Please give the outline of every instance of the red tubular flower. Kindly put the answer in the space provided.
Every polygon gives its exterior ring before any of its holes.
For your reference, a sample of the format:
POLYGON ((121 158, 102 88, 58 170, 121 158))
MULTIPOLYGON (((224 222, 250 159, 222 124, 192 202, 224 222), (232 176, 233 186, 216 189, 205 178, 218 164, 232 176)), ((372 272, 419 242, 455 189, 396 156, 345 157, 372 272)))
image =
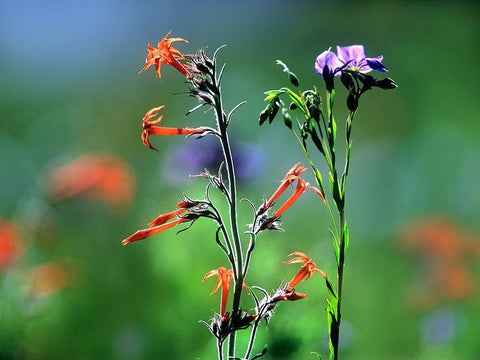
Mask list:
POLYGON ((149 223, 149 228, 140 230, 130 236, 122 241, 122 245, 126 245, 132 242, 145 239, 146 238, 171 228, 181 223, 186 222, 193 220, 193 217, 180 217, 173 221, 169 222, 168 221, 175 218, 179 215, 187 211, 187 209, 183 208, 176 209, 177 210, 160 215, 149 223))
MULTIPOLYGON (((217 283, 216 284, 210 295, 214 293, 221 287, 222 287, 220 311, 220 315, 223 317, 225 314, 226 306, 228 298, 230 283, 233 279, 233 270, 231 269, 228 270, 223 267, 217 268, 219 269, 209 271, 203 278, 202 282, 209 278, 213 276, 218 275, 217 283)), ((247 287, 244 281, 243 288, 247 291, 247 287)))
POLYGON ((295 180, 300 180, 299 175, 300 175, 307 170, 306 167, 300 166, 300 163, 297 163, 288 171, 283 180, 282 180, 280 185, 274 193, 267 202, 265 206, 266 208, 270 207, 274 200, 275 201, 288 187, 288 186, 292 184, 295 180))
POLYGON ((185 76, 187 77, 191 77, 190 69, 178 60, 185 60, 185 56, 181 52, 171 45, 175 42, 181 42, 190 43, 186 40, 181 38, 174 38, 168 39, 171 33, 171 30, 158 44, 156 48, 148 44, 147 50, 148 52, 146 59, 145 65, 140 72, 147 70, 150 66, 155 65, 157 77, 161 80, 161 74, 160 72, 162 63, 172 66, 185 76))
POLYGON ((285 292, 283 293, 278 295, 273 298, 272 300, 274 303, 280 301, 295 301, 307 298, 307 295, 302 293, 290 292, 285 292))
POLYGON ((297 186, 294 192, 287 200, 274 214, 274 216, 278 218, 284 212, 301 196, 306 190, 308 188, 309 184, 304 182, 302 179, 298 178, 297 181, 297 186))
POLYGON ((148 138, 151 135, 188 135, 203 134, 210 129, 202 127, 193 129, 189 128, 181 128, 159 127, 154 125, 158 124, 163 118, 163 115, 161 115, 155 120, 149 120, 156 116, 159 110, 163 109, 165 106, 163 105, 158 107, 153 108, 147 112, 143 119, 142 143, 149 148, 153 150, 158 150, 152 146, 148 138))
POLYGON ((155 226, 145 229, 140 230, 135 233, 122 241, 122 245, 126 245, 132 242, 145 239, 146 238, 166 230, 179 224, 185 222, 189 221, 192 219, 183 218, 179 218, 174 221, 155 226))
POLYGON ((307 168, 297 163, 289 170, 282 181, 280 185, 277 189, 261 208, 265 210, 272 206, 273 203, 293 182, 297 181, 297 186, 294 193, 290 197, 275 213, 274 216, 278 217, 284 212, 309 188, 316 192, 325 202, 324 197, 321 191, 317 188, 312 186, 299 177, 301 174, 307 170, 307 168))
POLYGON ((210 295, 214 294, 221 286, 222 290, 221 294, 220 311, 220 315, 224 316, 225 314, 226 306, 228 298, 230 283, 233 278, 233 269, 228 270, 223 267, 217 268, 219 269, 209 271, 203 278, 202 282, 211 277, 217 275, 218 277, 217 282, 213 290, 210 295))
POLYGON ((178 209, 176 210, 168 213, 162 214, 157 217, 149 223, 149 227, 155 227, 164 224, 168 221, 185 212, 187 210, 185 209, 178 209))
MULTIPOLYGON (((323 277, 327 280, 327 275, 321 270, 316 268, 316 264, 305 254, 301 252, 294 252, 288 255, 291 256, 298 256, 284 263, 288 264, 297 263, 302 263, 303 265, 299 272, 295 276, 287 285, 285 289, 288 292, 292 292, 297 284, 302 281, 309 279, 316 271, 323 277)), ((296 294, 299 295, 304 295, 302 294, 296 294)))

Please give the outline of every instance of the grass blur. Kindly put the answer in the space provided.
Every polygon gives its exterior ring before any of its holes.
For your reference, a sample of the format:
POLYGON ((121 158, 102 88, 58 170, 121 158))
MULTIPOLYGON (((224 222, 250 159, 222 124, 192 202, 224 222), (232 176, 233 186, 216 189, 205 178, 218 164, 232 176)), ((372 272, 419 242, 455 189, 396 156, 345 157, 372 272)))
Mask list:
MULTIPOLYGON (((364 44, 369 57, 384 54, 384 63, 400 88, 386 92, 377 89, 362 97, 353 132, 354 141, 347 205, 351 240, 345 269, 342 341, 342 359, 406 359, 471 360, 480 358, 480 298, 479 239, 480 193, 478 71, 480 20, 477 2, 319 1, 241 1, 81 2, 49 3, 2 1, 0 7, 0 220, 14 222, 20 254, 0 268, 0 360, 80 359, 214 359, 215 342, 199 320, 208 320, 218 308, 218 294, 209 296, 213 283, 200 283, 206 271, 227 265, 215 244, 213 224, 199 220, 192 229, 177 236, 173 230, 123 248, 119 242, 159 214, 173 210, 183 193, 201 198, 205 184, 200 178, 187 178, 191 171, 201 171, 203 156, 189 164, 185 155, 202 152, 202 140, 153 137, 152 142, 160 152, 150 151, 140 143, 141 117, 152 107, 164 104, 165 126, 211 126, 210 113, 183 116, 196 102, 178 93, 186 90, 180 74, 165 66, 159 83, 152 70, 140 75, 148 41, 155 45, 168 31, 191 42, 177 47, 187 53, 208 45, 209 52, 226 43, 218 61, 227 63, 223 86, 228 110, 244 99, 248 102, 233 118, 230 133, 244 171, 239 194, 259 204, 264 194, 269 195, 293 163, 305 161, 293 138, 280 122, 258 128, 257 121, 265 90, 283 86, 287 80, 275 60, 280 58, 298 75, 303 87, 322 86, 312 64, 318 54, 332 45, 364 44), (92 197, 54 198, 47 188, 51 171, 83 155, 92 153, 110 153, 126 162, 136 182, 133 201, 117 207, 92 197), (432 277, 447 260, 432 255, 439 244, 423 233, 406 236, 415 226, 440 217, 438 237, 445 235, 443 222, 458 235, 449 251, 460 252, 454 263, 457 277, 432 277), (428 242, 431 251, 420 251, 407 241, 428 242), (453 296, 465 282, 471 286, 462 296, 453 296)), ((292 251, 305 251, 327 274, 335 274, 327 214, 316 197, 302 198, 282 217, 284 232, 260 235, 247 283, 273 289, 298 270, 282 263, 292 251)), ((308 300, 281 304, 267 329, 261 328, 255 345, 259 352, 268 343, 267 359, 314 359, 310 352, 327 353, 325 290, 320 278, 299 285, 299 291, 310 294, 308 300)), ((337 123, 342 124, 343 92, 337 94, 337 123)), ((251 221, 249 206, 241 206, 241 225, 251 221)), ((204 145, 205 157, 215 158, 216 150, 204 145)), ((244 307, 254 306, 246 298, 244 307)))

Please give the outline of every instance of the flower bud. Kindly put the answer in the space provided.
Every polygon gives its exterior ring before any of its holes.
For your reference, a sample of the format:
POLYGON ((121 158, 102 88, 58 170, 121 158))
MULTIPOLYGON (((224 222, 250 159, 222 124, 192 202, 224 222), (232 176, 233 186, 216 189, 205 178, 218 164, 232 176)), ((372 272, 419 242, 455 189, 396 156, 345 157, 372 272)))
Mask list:
POLYGON ((329 93, 330 92, 334 89, 334 75, 330 70, 328 66, 329 65, 325 65, 323 69, 323 77, 326 85, 326 89, 329 93))
POLYGON ((285 108, 282 108, 282 113, 284 118, 284 122, 286 126, 290 129, 292 129, 292 122, 291 118, 289 114, 285 108))
POLYGON ((299 87, 299 81, 297 77, 294 73, 290 72, 289 75, 289 79, 292 84, 296 87, 299 87))
POLYGON ((350 111, 356 111, 358 107, 359 97, 357 96, 353 93, 349 93, 349 94, 347 98, 347 106, 350 111))
POLYGON ((390 78, 385 78, 381 80, 376 80, 374 86, 376 86, 383 89, 393 89, 399 86, 395 83, 395 81, 390 78))
POLYGON ((259 125, 261 126, 269 117, 269 106, 263 110, 260 114, 259 121, 259 125))
POLYGON ((355 89, 355 84, 353 80, 352 75, 347 72, 343 71, 342 72, 340 78, 342 83, 349 92, 350 92, 355 89))

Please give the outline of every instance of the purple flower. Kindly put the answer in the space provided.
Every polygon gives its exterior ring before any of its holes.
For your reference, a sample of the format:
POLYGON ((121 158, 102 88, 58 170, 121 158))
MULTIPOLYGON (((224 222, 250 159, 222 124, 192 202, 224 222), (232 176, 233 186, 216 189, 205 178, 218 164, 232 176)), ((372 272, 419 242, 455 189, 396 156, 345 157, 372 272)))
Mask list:
POLYGON ((324 69, 326 65, 330 73, 336 76, 340 76, 342 70, 348 70, 363 73, 367 73, 373 70, 376 70, 382 72, 386 72, 389 70, 382 64, 383 56, 368 58, 366 55, 365 50, 363 45, 354 45, 343 47, 337 46, 337 54, 329 50, 323 52, 316 58, 315 67, 316 71, 322 76, 324 75, 324 69))

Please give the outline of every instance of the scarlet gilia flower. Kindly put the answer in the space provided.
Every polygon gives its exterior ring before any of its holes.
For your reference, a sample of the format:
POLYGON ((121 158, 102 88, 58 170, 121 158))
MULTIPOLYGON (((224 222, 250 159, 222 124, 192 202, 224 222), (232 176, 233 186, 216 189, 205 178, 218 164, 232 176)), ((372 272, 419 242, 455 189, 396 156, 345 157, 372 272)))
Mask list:
POLYGON ((280 185, 270 198, 266 203, 264 207, 268 209, 272 204, 293 182, 297 180, 301 180, 298 176, 307 170, 305 166, 300 166, 300 163, 297 163, 289 170, 282 181, 280 185))
POLYGON ((277 222, 281 215, 308 189, 312 189, 325 201, 322 192, 317 188, 312 186, 299 177, 302 173, 306 171, 306 168, 297 163, 288 171, 277 190, 272 195, 258 210, 256 214, 260 215, 266 212, 273 204, 276 199, 283 194, 283 193, 292 183, 296 181, 297 185, 294 192, 280 207, 272 216, 265 218, 260 221, 260 225, 256 232, 267 229, 280 229, 277 222))
POLYGON ((175 128, 154 126, 157 124, 163 119, 163 115, 161 115, 155 120, 149 120, 156 116, 159 110, 163 109, 165 106, 163 105, 161 106, 150 109, 143 118, 143 124, 142 141, 144 145, 153 150, 158 150, 151 145, 148 137, 151 135, 200 135, 205 133, 211 129, 205 127, 195 128, 194 129, 188 128, 175 128))
MULTIPOLYGON (((221 295, 220 310, 220 314, 223 318, 226 313, 225 311, 229 292, 230 284, 233 279, 233 270, 231 269, 227 270, 227 269, 223 267, 219 267, 218 269, 209 271, 203 278, 202 282, 211 277, 217 275, 218 277, 217 282, 215 286, 210 295, 214 294, 221 286, 222 290, 221 295)), ((247 290, 247 286, 244 282, 243 285, 244 289, 247 290)))
POLYGON ((182 217, 177 217, 186 211, 186 209, 177 209, 177 210, 160 215, 149 223, 149 228, 143 229, 136 232, 127 238, 122 241, 122 245, 126 245, 132 242, 144 239, 169 229, 181 223, 186 222, 192 221, 199 217, 196 215, 192 215, 188 214, 182 217), (175 219, 176 220, 170 221, 169 220, 175 219))
POLYGON ((135 182, 131 171, 128 165, 120 158, 111 154, 100 153, 84 155, 66 164, 55 169, 48 175, 47 184, 48 190, 50 194, 59 199, 64 199, 79 195, 84 195, 99 199, 110 205, 120 205, 129 203, 133 196, 135 186, 135 182))
POLYGON ((284 263, 288 264, 299 263, 304 264, 300 270, 291 281, 287 283, 285 290, 288 292, 293 291, 296 285, 300 282, 308 279, 316 272, 320 274, 323 278, 327 279, 327 275, 321 270, 316 268, 316 264, 305 254, 301 252, 294 252, 288 255, 291 256, 298 256, 284 263))
POLYGON ((266 210, 272 206, 274 201, 280 196, 281 196, 288 187, 290 185, 297 181, 297 186, 294 193, 275 213, 275 216, 279 216, 291 206, 299 197, 303 192, 309 188, 313 190, 324 200, 323 194, 317 188, 312 186, 299 177, 303 173, 308 169, 297 162, 287 173, 277 189, 268 200, 264 203, 260 209, 259 208, 260 213, 266 210))
POLYGON ((228 270, 223 267, 219 267, 218 269, 209 271, 203 278, 202 282, 211 277, 217 275, 218 277, 217 282, 213 290, 210 295, 216 292, 220 287, 222 288, 221 292, 220 313, 222 317, 225 315, 226 306, 228 298, 230 283, 233 278, 233 269, 228 270))
POLYGON ((171 45, 175 42, 181 42, 190 43, 186 40, 181 38, 174 38, 168 39, 171 33, 171 30, 158 44, 156 48, 148 44, 147 50, 148 52, 146 59, 145 65, 140 72, 146 71, 150 66, 155 65, 157 77, 160 81, 161 75, 160 71, 162 63, 172 66, 185 76, 187 77, 191 77, 191 75, 189 67, 181 63, 180 60, 185 60, 185 56, 181 52, 171 45))

